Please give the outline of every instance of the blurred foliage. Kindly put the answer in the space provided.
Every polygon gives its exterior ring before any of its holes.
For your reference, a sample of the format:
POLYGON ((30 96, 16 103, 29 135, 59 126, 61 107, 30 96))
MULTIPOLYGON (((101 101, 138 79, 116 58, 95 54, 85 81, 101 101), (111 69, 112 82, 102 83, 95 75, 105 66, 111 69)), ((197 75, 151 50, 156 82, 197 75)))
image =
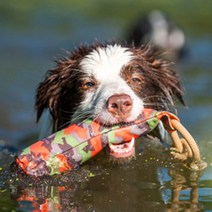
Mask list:
POLYGON ((136 18, 150 10, 155 9, 159 9, 168 13, 170 17, 177 21, 178 24, 191 33, 200 34, 212 34, 212 26, 211 22, 212 16, 211 10, 212 6, 212 0, 202 0, 204 1, 194 0, 191 1, 187 0, 136 0, 89 0, 85 1, 65 0, 23 0, 0 0, 0 18, 1 24, 9 24, 13 27, 20 28, 30 27, 31 25, 34 14, 39 14, 43 17, 45 15, 54 21, 55 17, 56 16, 65 21, 69 18, 71 13, 76 13, 92 20, 92 21, 97 22, 107 19, 114 19, 120 26, 124 27, 128 25, 136 18))

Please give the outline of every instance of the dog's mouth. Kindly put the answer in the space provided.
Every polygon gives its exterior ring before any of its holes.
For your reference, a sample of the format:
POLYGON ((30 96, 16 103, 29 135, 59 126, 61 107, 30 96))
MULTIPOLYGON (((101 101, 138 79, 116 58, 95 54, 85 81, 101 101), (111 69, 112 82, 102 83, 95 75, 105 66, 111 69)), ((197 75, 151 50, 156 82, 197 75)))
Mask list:
POLYGON ((132 137, 131 141, 126 142, 118 144, 114 144, 110 143, 109 146, 109 152, 110 156, 116 159, 121 158, 130 158, 134 157, 135 153, 135 139, 133 138, 132 137))
MULTIPOLYGON (((111 158, 112 157, 114 159, 130 159, 134 157, 135 155, 135 138, 130 139, 132 140, 121 142, 123 143, 109 143, 108 146, 108 152, 111 158)), ((134 123, 135 121, 136 120, 132 121, 121 120, 121 122, 119 122, 112 124, 105 124, 104 122, 104 126, 109 128, 113 126, 117 126, 121 127, 128 126, 134 123)))
MULTIPOLYGON (((109 143, 108 146, 108 152, 111 157, 115 159, 130 159, 134 157, 135 155, 135 140, 133 137, 131 140, 122 142, 123 143, 109 143)), ((111 121, 106 123, 105 122, 103 123, 99 120, 96 121, 98 122, 105 127, 110 128, 115 126, 122 127, 128 126, 134 124, 137 119, 138 121, 138 119, 141 114, 139 114, 135 119, 131 120, 121 119, 113 121, 115 122, 111 121)))

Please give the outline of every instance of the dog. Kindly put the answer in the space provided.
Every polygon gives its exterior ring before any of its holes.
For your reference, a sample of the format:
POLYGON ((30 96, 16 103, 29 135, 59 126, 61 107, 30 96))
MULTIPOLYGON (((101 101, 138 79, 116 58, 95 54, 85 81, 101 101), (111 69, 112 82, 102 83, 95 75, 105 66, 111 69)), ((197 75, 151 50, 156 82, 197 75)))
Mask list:
MULTIPOLYGON (((71 53, 66 56, 61 58, 56 61, 56 67, 48 71, 44 79, 39 85, 37 90, 35 107, 37 111, 37 122, 46 108, 50 112, 52 119, 53 132, 63 129, 72 123, 78 123, 83 120, 88 119, 92 119, 101 124, 109 127, 118 124, 129 123, 133 121, 137 118, 144 108, 151 108, 157 110, 169 110, 171 106, 175 107, 177 98, 183 105, 183 93, 178 74, 173 71, 171 67, 171 63, 158 58, 151 46, 146 46, 136 47, 132 45, 111 43, 96 43, 89 45, 82 45, 71 53)), ((124 158, 130 156, 124 152, 132 152, 133 145, 130 140, 126 145, 121 144, 122 148, 116 148, 119 145, 111 146, 113 152, 122 153, 124 158)))
POLYGON ((167 53, 162 56, 167 59, 177 61, 185 57, 188 52, 186 38, 185 34, 182 28, 175 23, 167 14, 159 10, 154 10, 141 17, 136 20, 127 31, 125 39, 129 44, 133 42, 136 47, 142 44, 151 42, 154 48, 165 53, 167 53))

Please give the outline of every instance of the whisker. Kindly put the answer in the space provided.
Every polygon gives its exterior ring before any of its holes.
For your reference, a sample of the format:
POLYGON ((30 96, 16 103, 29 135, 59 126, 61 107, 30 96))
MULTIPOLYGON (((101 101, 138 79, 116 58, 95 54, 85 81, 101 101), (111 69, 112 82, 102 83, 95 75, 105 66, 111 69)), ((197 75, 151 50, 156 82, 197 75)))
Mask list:
MULTIPOLYGON (((64 121, 62 126, 59 126, 62 128, 68 125, 72 124, 76 122, 81 123, 85 120, 92 119, 95 121, 99 122, 100 118, 101 118, 101 114, 93 114, 93 109, 96 105, 95 103, 91 103, 90 108, 91 106, 91 109, 85 110, 80 111, 79 109, 77 110, 71 111, 65 110, 62 108, 57 109, 61 112, 62 112, 61 117, 62 117, 64 121)), ((172 103, 168 97, 159 95, 150 95, 152 96, 147 96, 141 99, 145 102, 143 104, 145 108, 149 108, 157 110, 167 110, 172 112, 176 112, 176 109, 180 107, 173 104, 172 103)), ((127 123, 117 123, 111 124, 111 120, 102 119, 104 120, 103 123, 101 122, 102 125, 109 126, 114 126, 118 124, 120 126, 126 126, 127 123)), ((77 70, 80 71, 82 70, 77 70)))
POLYGON ((89 111, 85 112, 80 113, 82 114, 78 113, 80 114, 72 118, 72 120, 73 122, 77 120, 82 120, 80 119, 85 118, 89 117, 87 116, 92 117, 91 112, 92 111, 89 111))
MULTIPOLYGON (((72 119, 66 122, 62 125, 61 124, 61 128, 62 128, 74 123, 76 120, 81 120, 79 119, 72 119)), ((79 122, 77 123, 79 124, 83 123, 81 122, 84 121, 88 120, 92 118, 92 116, 91 116, 84 118, 82 116, 83 120, 79 122)))
MULTIPOLYGON (((143 105, 146 106, 154 106, 161 105, 161 102, 144 102, 143 105)), ((166 106, 177 108, 184 108, 184 106, 180 105, 173 105, 170 103, 166 103, 166 106)))
MULTIPOLYGON (((159 102, 144 102, 143 105, 146 106, 164 106, 163 103, 159 102)), ((165 102, 166 106, 169 106, 173 107, 174 106, 170 103, 166 103, 165 102)))
MULTIPOLYGON (((82 113, 82 111, 80 111, 74 110, 73 112, 66 110, 65 110, 62 108, 58 107, 58 110, 61 112, 63 112, 71 115, 79 113, 82 113)), ((94 109, 93 108, 97 105, 94 103, 92 103, 88 106, 92 108, 88 110, 90 111, 94 109)), ((84 113, 87 111, 83 111, 84 113)))
POLYGON ((157 98, 162 99, 169 100, 169 98, 165 96, 155 95, 150 95, 152 96, 148 96, 141 98, 144 100, 153 98, 157 98))

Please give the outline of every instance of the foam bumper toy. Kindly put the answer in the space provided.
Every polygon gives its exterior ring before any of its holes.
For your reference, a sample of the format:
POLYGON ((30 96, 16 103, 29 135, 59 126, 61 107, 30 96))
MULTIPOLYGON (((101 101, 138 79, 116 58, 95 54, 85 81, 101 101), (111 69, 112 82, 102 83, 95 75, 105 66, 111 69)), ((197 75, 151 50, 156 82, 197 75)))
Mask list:
POLYGON ((170 134, 173 141, 173 145, 170 149, 173 156, 177 159, 184 161, 190 160, 188 167, 194 170, 201 170, 206 167, 206 163, 201 160, 198 146, 190 134, 182 125, 177 117, 172 113, 164 111, 159 112, 151 109, 144 109, 136 121, 121 126, 117 125, 110 127, 104 126, 92 120, 86 120, 80 123, 71 125, 66 128, 55 133, 46 138, 40 140, 23 150, 16 158, 16 163, 26 174, 36 176, 60 174, 61 173, 75 168, 94 156, 109 144, 117 144, 130 141, 131 140, 137 138, 150 132, 156 128, 160 121, 163 123, 164 127, 170 134), (182 134, 180 137, 178 133, 182 134))

